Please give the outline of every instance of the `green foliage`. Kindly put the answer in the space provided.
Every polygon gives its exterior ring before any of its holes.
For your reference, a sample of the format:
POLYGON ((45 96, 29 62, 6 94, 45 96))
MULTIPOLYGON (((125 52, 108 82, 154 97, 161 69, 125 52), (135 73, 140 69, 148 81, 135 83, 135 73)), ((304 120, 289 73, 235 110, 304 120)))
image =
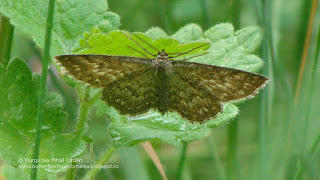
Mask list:
MULTIPOLYGON (((106 1, 96 0, 87 1, 71 0, 65 0, 61 1, 56 1, 55 15, 53 24, 54 24, 52 37, 51 52, 52 57, 59 54, 70 54, 72 49, 74 46, 82 36, 83 32, 89 31, 94 27, 98 27, 105 32, 116 29, 120 26, 120 17, 116 14, 108 11, 108 5, 106 1)), ((14 0, 10 1, 4 0, 0 0, 0 12, 4 15, 10 18, 11 23, 20 30, 25 33, 33 39, 39 47, 43 48, 44 46, 45 28, 48 4, 48 0, 35 0, 31 1, 27 0, 14 0)))
MULTIPOLYGON (((19 165, 29 165, 32 163, 26 161, 25 158, 33 159, 31 157, 33 146, 34 128, 37 109, 36 103, 37 101, 39 90, 39 75, 32 75, 32 74, 28 66, 21 59, 14 59, 7 68, 0 66, 0 93, 1 97, 0 106, 0 149, 1 159, 16 167, 19 165), (19 158, 23 158, 23 162, 18 162, 19 158)), ((44 113, 43 120, 42 139, 39 158, 49 160, 52 158, 64 159, 69 158, 77 158, 85 152, 85 143, 82 137, 62 132, 65 126, 66 113, 62 111, 63 102, 61 97, 54 93, 46 93, 45 100, 44 113)), ((56 168, 46 168, 45 170, 49 172, 59 172, 65 170, 61 167, 56 168)), ((50 165, 65 165, 69 164, 68 162, 56 163, 50 161, 50 165)), ((46 162, 38 164, 43 165, 49 164, 46 162)), ((27 168, 23 170, 31 170, 27 168)))
POLYGON ((232 25, 227 23, 217 25, 211 28, 204 33, 204 37, 210 39, 212 43, 210 49, 211 53, 206 57, 206 60, 197 62, 201 62, 238 69, 251 72, 256 72, 262 67, 263 63, 261 59, 255 55, 251 54, 260 45, 262 38, 262 30, 258 27, 250 27, 244 28, 235 32, 232 25))

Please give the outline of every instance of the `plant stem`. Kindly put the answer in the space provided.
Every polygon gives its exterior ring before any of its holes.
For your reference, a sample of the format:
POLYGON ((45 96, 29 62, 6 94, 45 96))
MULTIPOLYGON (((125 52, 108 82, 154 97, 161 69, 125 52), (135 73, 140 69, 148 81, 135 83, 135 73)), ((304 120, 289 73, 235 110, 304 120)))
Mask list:
MULTIPOLYGON (((65 180, 74 180, 76 169, 77 168, 69 168, 66 173, 65 180)), ((72 162, 72 165, 77 165, 77 162, 72 162)))
MULTIPOLYGON (((69 97, 72 96, 68 93, 66 91, 62 86, 58 79, 57 78, 53 70, 52 69, 48 69, 50 70, 48 71, 50 79, 53 85, 62 96, 65 101, 65 110, 69 115, 70 119, 75 119, 76 117, 74 109, 75 109, 76 105, 72 98, 69 97)), ((38 58, 41 64, 41 62, 40 60, 43 58, 39 49, 37 48, 35 48, 33 52, 37 56, 37 60, 38 58)), ((29 43, 31 47, 32 46, 35 44, 29 43)))
POLYGON ((13 36, 14 28, 10 23, 8 18, 2 16, 0 20, 1 23, 0 24, 1 29, 0 30, 0 63, 1 61, 4 66, 8 66, 7 65, 10 60, 11 51, 12 45, 13 36))
MULTIPOLYGON (((107 161, 112 155, 114 153, 115 149, 112 145, 111 147, 106 150, 105 152, 99 159, 95 165, 100 166, 104 165, 107 161)), ((93 180, 96 175, 100 170, 99 168, 91 168, 86 174, 84 178, 82 179, 85 180, 93 180)))
POLYGON ((79 112, 77 125, 76 128, 76 134, 81 134, 85 133, 86 129, 87 129, 86 124, 87 126, 87 119, 90 107, 86 102, 81 102, 80 104, 80 108, 79 112))
MULTIPOLYGON (((85 93, 83 94, 81 89, 78 84, 77 89, 79 95, 80 103, 80 109, 78 117, 78 121, 75 132, 77 135, 81 136, 86 132, 87 128, 87 123, 89 111, 91 107, 101 96, 101 94, 99 93, 95 94, 94 97, 90 98, 89 88, 85 88, 85 93)), ((72 180, 75 175, 76 169, 74 168, 69 168, 66 174, 66 180, 72 180)))
POLYGON ((188 142, 183 142, 183 147, 182 147, 180 159, 178 168, 177 173, 177 180, 181 180, 182 179, 183 167, 185 163, 186 155, 188 144, 188 142))
MULTIPOLYGON (((32 159, 36 160, 39 156, 40 145, 41 141, 41 128, 42 124, 43 108, 46 90, 46 87, 47 73, 50 61, 50 50, 52 31, 54 12, 55 0, 49 0, 48 9, 47 20, 45 38, 44 53, 44 57, 42 63, 42 71, 40 80, 40 84, 39 95, 37 105, 37 110, 35 126, 35 131, 34 146, 32 159)), ((37 178, 37 169, 36 167, 38 163, 38 161, 33 161, 32 165, 36 168, 32 168, 31 173, 31 178, 32 180, 36 180, 37 178)))
POLYGON ((86 129, 87 129, 86 125, 87 125, 88 114, 91 107, 99 98, 100 100, 101 94, 99 92, 96 94, 91 98, 90 99, 89 89, 87 88, 85 89, 85 93, 82 97, 80 90, 78 90, 78 92, 80 100, 80 110, 78 118, 78 122, 76 128, 76 132, 77 134, 81 134, 85 133, 86 129))

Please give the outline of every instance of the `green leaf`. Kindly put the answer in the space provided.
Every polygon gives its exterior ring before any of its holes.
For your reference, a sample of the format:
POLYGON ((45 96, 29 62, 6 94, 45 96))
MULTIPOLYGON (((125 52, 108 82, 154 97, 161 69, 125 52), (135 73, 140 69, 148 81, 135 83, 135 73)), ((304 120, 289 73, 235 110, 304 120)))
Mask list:
POLYGON ((257 27, 250 27, 244 28, 235 32, 233 26, 228 23, 224 23, 215 26, 211 28, 204 33, 204 37, 209 39, 211 42, 211 46, 209 50, 210 54, 200 58, 196 58, 192 61, 215 65, 228 67, 242 70, 252 72, 256 72, 263 66, 263 61, 258 57, 250 53, 257 49, 261 42, 262 38, 262 32, 261 28, 257 27))
POLYGON ((151 28, 145 32, 145 35, 153 39, 168 38, 168 36, 166 32, 161 29, 157 27, 152 27, 154 28, 151 28))
MULTIPOLYGON (((95 27, 90 34, 86 33, 85 37, 80 40, 79 46, 75 49, 75 53, 88 54, 98 54, 121 55, 126 55, 140 57, 144 56, 135 51, 128 48, 128 46, 133 47, 133 48, 142 52, 141 48, 138 46, 127 37, 119 31, 111 31, 108 35, 95 27)), ((165 48, 168 53, 173 52, 182 52, 201 45, 205 42, 201 41, 185 44, 181 44, 176 40, 172 38, 161 38, 153 39, 147 36, 142 33, 134 33, 142 39, 158 49, 160 51, 165 48)), ((150 52, 155 55, 158 53, 155 50, 145 44, 138 39, 136 37, 132 36, 133 39, 141 44, 150 52)), ((203 53, 205 48, 202 48, 197 50, 193 51, 193 53, 203 53)), ((157 31, 161 33, 160 36, 163 36, 162 31, 157 31)), ((152 56, 148 55, 148 57, 153 58, 152 56)), ((145 54, 147 52, 143 52, 145 54)))
POLYGON ((262 39, 262 29, 258 27, 246 27, 248 28, 244 28, 234 33, 234 36, 237 38, 238 42, 239 45, 245 49, 242 51, 249 53, 253 52, 261 43, 262 39))
MULTIPOLYGON (((183 119, 176 113, 168 113, 163 116, 156 112, 150 111, 146 114, 139 116, 132 117, 128 117, 126 123, 113 123, 110 127, 110 133, 114 140, 114 144, 116 147, 127 146, 132 146, 140 142, 148 140, 160 140, 166 143, 173 145, 179 145, 183 142, 190 142, 201 139, 209 135, 211 131, 210 128, 225 124, 235 117, 238 113, 238 110, 236 106, 231 104, 225 106, 224 112, 218 115, 218 117, 204 124, 193 124, 183 119)), ((111 116, 115 116, 115 110, 111 116)))
POLYGON ((190 24, 185 26, 176 32, 172 37, 172 38, 177 40, 181 42, 179 43, 186 43, 192 41, 201 39, 203 35, 203 32, 200 26, 196 24, 190 24))
MULTIPOLYGON (((56 1, 55 13, 51 47, 51 56, 53 57, 59 54, 70 54, 74 46, 82 36, 84 31, 89 31, 95 26, 105 32, 116 29, 120 26, 120 19, 118 15, 108 11, 108 5, 106 1, 96 0, 87 1, 71 0, 65 0, 61 1, 56 1)), ((13 0, 9 1, 5 0, 0 0, 0 12, 9 18, 11 23, 20 30, 33 38, 33 39, 40 48, 44 48, 44 38, 48 0, 13 0)))
MULTIPOLYGON (((211 47, 207 50, 209 54, 193 60, 198 62, 237 68, 254 71, 261 67, 262 62, 257 56, 248 53, 258 47, 260 41, 258 37, 261 37, 261 32, 259 28, 246 28, 234 33, 232 24, 222 24, 214 27, 203 33, 201 28, 193 23, 182 28, 176 33, 172 37, 168 37, 164 31, 159 28, 151 28, 145 33, 134 33, 147 42, 159 50, 164 49, 168 52, 183 52, 200 45, 210 39, 211 47)), ((182 141, 189 142, 204 138, 210 134, 211 128, 225 124, 229 122, 238 114, 238 108, 232 104, 225 104, 223 113, 221 113, 214 119, 202 124, 193 124, 183 119, 176 113, 170 113, 162 115, 154 111, 149 111, 148 113, 138 116, 124 116, 118 113, 114 108, 107 105, 100 99, 95 105, 99 115, 105 114, 111 119, 112 123, 109 128, 110 133, 114 140, 115 147, 128 146, 132 146, 140 142, 148 140, 159 140, 166 143, 174 145, 180 145, 182 141)), ((112 31, 107 34, 96 28, 89 33, 86 33, 85 37, 81 39, 79 45, 76 49, 75 53, 94 54, 124 55, 131 56, 142 57, 144 56, 128 48, 130 46, 146 54, 143 50, 119 31, 112 31)), ((132 35, 130 36, 149 51, 154 54, 157 54, 153 49, 132 35)), ((203 53, 206 48, 192 52, 196 54, 203 53)))
POLYGON ((234 32, 234 27, 229 23, 221 23, 223 24, 219 24, 211 28, 204 33, 204 37, 209 38, 212 43, 214 43, 220 40, 222 40, 228 38, 232 36, 234 32))
MULTIPOLYGON (((25 160, 32 157, 33 144, 35 119, 37 110, 37 101, 39 90, 39 75, 32 75, 32 74, 28 66, 21 59, 13 59, 6 70, 0 65, 0 92, 1 96, 0 107, 0 154, 2 159, 11 165, 16 167, 19 165, 29 165, 32 163, 25 160), (18 159, 23 158, 23 162, 19 163, 18 159)), ((45 96, 45 104, 44 109, 42 138, 40 152, 40 159, 48 160, 51 162, 43 162, 39 165, 44 165, 48 164, 53 165, 64 165, 71 164, 68 162, 55 162, 51 161, 51 158, 63 159, 70 158, 74 158, 78 157, 84 153, 86 145, 82 138, 73 134, 63 133, 62 132, 65 126, 66 113, 62 111, 63 102, 61 97, 54 93, 47 93, 45 96)), ((64 170, 62 166, 57 168, 45 168, 46 171, 51 172, 59 172, 64 170)), ((30 168, 26 168, 25 171, 30 171, 30 168)))

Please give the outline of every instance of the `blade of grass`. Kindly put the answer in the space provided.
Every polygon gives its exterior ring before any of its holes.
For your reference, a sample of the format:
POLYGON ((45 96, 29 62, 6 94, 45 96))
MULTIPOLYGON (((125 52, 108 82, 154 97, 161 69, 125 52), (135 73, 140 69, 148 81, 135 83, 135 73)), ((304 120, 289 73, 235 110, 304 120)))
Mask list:
MULTIPOLYGON (((299 21, 300 22, 299 25, 297 35, 297 44, 295 48, 295 53, 293 57, 297 57, 293 60, 294 62, 294 66, 296 66, 295 72, 293 74, 296 76, 298 76, 299 65, 301 62, 301 60, 303 52, 304 44, 307 32, 308 24, 308 20, 310 16, 311 10, 312 0, 304 0, 302 5, 301 8, 301 15, 299 21)), ((297 81, 296 83, 295 81, 295 87, 296 85, 297 81)), ((285 5, 287 5, 286 3, 285 5)))
POLYGON ((299 179, 302 175, 305 169, 303 166, 302 162, 308 153, 307 149, 305 147, 307 141, 306 136, 307 138, 307 131, 309 124, 310 104, 314 81, 317 63, 318 61, 319 45, 317 41, 316 52, 312 66, 310 77, 305 76, 305 70, 308 58, 307 57, 309 53, 312 30, 314 26, 314 20, 316 12, 316 9, 318 2, 317 0, 313 0, 312 2, 310 16, 309 15, 308 25, 301 62, 300 67, 297 83, 294 101, 294 112, 296 112, 292 120, 295 125, 292 129, 292 135, 294 138, 294 148, 290 148, 296 152, 300 156, 299 159, 298 164, 300 164, 299 168, 296 173, 295 179, 299 179), (307 78, 311 80, 308 88, 309 92, 301 93, 302 83, 306 82, 307 78), (300 101, 300 98, 304 98, 304 101, 300 101), (304 113, 297 113, 302 112, 304 113))
MULTIPOLYGON (((259 24, 263 27, 264 31, 264 39, 265 37, 267 43, 266 44, 268 47, 268 58, 270 55, 270 60, 264 59, 268 64, 272 76, 269 76, 269 79, 271 79, 271 81, 268 86, 274 86, 271 84, 275 84, 276 80, 280 82, 278 83, 287 96, 286 95, 286 100, 290 100, 293 93, 286 79, 286 76, 284 75, 285 69, 283 64, 281 60, 277 61, 273 39, 271 17, 272 12, 271 11, 271 1, 269 1, 261 0, 256 3, 258 4, 257 8, 259 19, 259 24), (278 77, 274 79, 273 77, 274 77, 278 77)), ((268 66, 263 66, 266 67, 268 66)))
POLYGON ((172 25, 174 25, 171 21, 170 10, 170 6, 169 8, 170 2, 169 4, 168 0, 154 0, 154 4, 156 7, 156 12, 158 12, 158 16, 160 19, 160 23, 165 27, 165 31, 169 33, 170 35, 173 31, 173 29, 172 25))
POLYGON ((315 155, 313 154, 317 151, 316 150, 320 143, 320 133, 318 133, 318 136, 317 136, 312 144, 311 148, 310 149, 310 154, 315 155))
MULTIPOLYGON (((239 165, 238 156, 238 134, 239 122, 239 118, 236 118, 232 123, 228 125, 228 140, 227 161, 227 165, 226 169, 227 175, 227 179, 241 179, 240 169, 239 165)), ((240 9, 241 5, 239 0, 232 0, 230 3, 230 8, 229 13, 230 11, 229 17, 235 28, 236 29, 240 29, 240 9)))
POLYGON ((230 7, 228 11, 228 18, 227 20, 231 21, 233 25, 235 28, 236 29, 240 29, 240 16, 241 4, 240 0, 231 0, 230 3, 230 7))
POLYGON ((311 103, 312 97, 314 90, 314 86, 315 82, 316 72, 318 65, 319 56, 320 46, 320 28, 319 26, 318 32, 318 36, 317 40, 316 49, 315 55, 312 63, 311 76, 310 80, 311 78, 310 86, 306 88, 310 90, 307 95, 307 99, 306 103, 308 108, 307 109, 306 115, 305 118, 306 129, 305 132, 305 137, 308 129, 308 126, 310 119, 311 108, 309 108, 313 105, 311 103))
POLYGON ((311 34, 313 28, 314 22, 313 24, 315 16, 318 2, 318 0, 313 0, 311 8, 312 8, 311 11, 309 18, 308 25, 307 34, 305 40, 303 52, 301 62, 298 78, 297 83, 295 95, 295 104, 298 104, 301 87, 301 84, 303 79, 306 63, 309 50, 311 34))
MULTIPOLYGON (((113 154, 116 149, 112 146, 108 148, 101 157, 100 157, 95 165, 100 166, 105 165, 105 164, 108 160, 113 154)), ((100 168, 91 168, 86 174, 84 178, 82 179, 85 180, 93 180, 96 175, 100 170, 100 168)))
POLYGON ((140 143, 144 149, 150 157, 152 160, 154 164, 155 164, 161 175, 164 180, 167 180, 167 177, 164 170, 159 158, 156 153, 154 149, 149 141, 145 141, 145 142, 140 143))
MULTIPOLYGON (((319 59, 320 45, 320 26, 318 29, 318 35, 315 54, 314 57, 312 64, 312 67, 310 76, 311 81, 309 87, 306 88, 310 90, 307 94, 306 105, 308 108, 307 107, 306 111, 304 119, 305 119, 303 129, 304 127, 303 133, 303 137, 302 139, 304 143, 307 141, 306 138, 309 125, 310 118, 311 108, 310 108, 312 106, 311 102, 314 88, 316 73, 317 68, 319 59)), ((320 141, 320 134, 319 134, 314 141, 312 145, 307 154, 307 156, 311 156, 315 154, 314 153, 320 141)), ((302 159, 300 159, 299 163, 300 161, 301 166, 299 166, 298 170, 295 176, 295 179, 301 179, 304 167, 303 164, 305 163, 301 163, 302 159)))
POLYGON ((3 16, 0 16, 0 55, 0 61, 4 66, 8 66, 7 65, 10 60, 11 51, 12 45, 13 35, 14 31, 14 27, 10 24, 9 19, 3 16))
POLYGON ((211 137, 209 137, 207 141, 209 150, 211 155, 212 155, 213 162, 214 166, 216 169, 217 174, 216 179, 221 180, 225 180, 226 178, 225 174, 220 158, 217 148, 214 141, 214 137, 212 134, 211 137))
POLYGON ((228 172, 227 175, 227 179, 231 180, 234 179, 241 179, 239 164, 238 159, 238 150, 239 152, 238 145, 238 124, 239 120, 237 117, 232 123, 228 125, 228 141, 227 160, 227 168, 226 172, 228 172))
MULTIPOLYGON (((48 6, 48 10, 46 27, 45 38, 44 53, 44 57, 42 63, 42 71, 40 80, 40 84, 39 95, 37 105, 37 110, 35 128, 34 148, 33 151, 32 159, 38 159, 39 155, 40 146, 41 140, 41 134, 42 118, 43 112, 44 98, 46 91, 46 87, 47 73, 50 61, 50 49, 52 32, 53 24, 54 10, 55 4, 55 0, 49 0, 48 6)), ((31 178, 32 180, 36 180, 37 178, 37 168, 32 168, 31 171, 31 178)), ((37 167, 38 161, 33 161, 33 164, 32 162, 33 167, 37 167)))
MULTIPOLYGON (((311 87, 314 82, 312 82, 315 75, 311 75, 316 72, 311 72, 310 76, 306 77, 305 72, 304 74, 307 62, 307 57, 309 53, 311 37, 311 34, 314 24, 313 22, 315 17, 316 12, 317 0, 315 1, 313 0, 310 8, 311 10, 307 22, 308 26, 305 37, 304 46, 301 59, 299 73, 297 80, 294 102, 291 106, 293 106, 292 109, 293 114, 291 119, 290 126, 289 143, 289 148, 292 152, 287 154, 295 154, 297 157, 296 165, 297 169, 293 175, 294 179, 301 179, 303 174, 307 170, 304 166, 306 157, 308 158, 313 155, 310 150, 306 149, 307 137, 307 131, 309 124, 309 114, 311 104, 310 104, 312 92, 313 87, 311 87), (306 79, 310 79, 310 85, 307 89, 311 91, 301 93, 302 83, 307 82, 306 79), (304 97, 303 101, 299 100, 304 97)), ((315 66, 318 60, 315 59, 312 65, 315 66)), ((309 7, 309 2, 305 2, 305 6, 309 7)), ((317 138, 312 147, 316 146, 315 143, 317 143, 317 138)), ((305 12, 309 12, 309 10, 302 10, 305 12)), ((318 42, 316 48, 319 48, 318 42)), ((316 49, 317 54, 318 49, 316 49)), ((311 68, 317 68, 313 67, 311 68)))
POLYGON ((207 8, 207 4, 206 0, 199 0, 200 2, 201 7, 202 11, 201 10, 202 14, 203 20, 204 21, 205 29, 209 29, 210 28, 210 24, 207 8))
POLYGON ((121 169, 125 170, 124 171, 124 174, 126 179, 131 179, 148 180, 150 179, 146 165, 137 147, 135 146, 127 148, 121 148, 120 147, 119 152, 121 163, 121 169))
POLYGON ((182 151, 181 149, 181 154, 179 162, 179 166, 178 166, 176 179, 179 180, 183 179, 182 178, 183 169, 185 162, 187 150, 188 144, 187 142, 183 142, 182 151))
MULTIPOLYGON (((260 110, 258 130, 259 134, 258 157, 258 177, 262 179, 266 179, 268 171, 269 165, 267 155, 267 136, 268 138, 267 132, 268 122, 270 122, 272 112, 273 98, 273 82, 271 82, 261 94, 260 105, 260 110)), ((258 8, 259 12, 259 22, 264 29, 264 38, 262 42, 262 54, 263 58, 266 62, 266 66, 263 67, 263 73, 267 75, 271 79, 273 79, 273 72, 275 64, 275 56, 274 49, 272 41, 271 24, 271 2, 266 0, 260 0, 258 8)))
MULTIPOLYGON (((259 1, 260 5, 257 9, 260 11, 259 20, 259 24, 263 25, 264 33, 264 39, 262 43, 262 55, 267 64, 262 71, 268 76, 271 81, 266 88, 266 92, 261 93, 260 109, 259 134, 260 141, 259 146, 259 167, 261 171, 266 172, 270 171, 263 167, 268 167, 267 160, 270 165, 272 163, 270 158, 262 156, 264 155, 262 154, 270 156, 271 153, 267 152, 268 133, 268 129, 269 125, 276 124, 275 120, 278 120, 272 117, 274 104, 274 95, 276 82, 283 91, 284 96, 281 96, 283 102, 286 102, 286 108, 283 112, 284 116, 283 120, 287 120, 288 122, 292 119, 293 115, 293 105, 292 101, 293 97, 292 89, 289 84, 286 78, 285 72, 287 72, 283 65, 282 60, 277 60, 277 58, 273 39, 272 18, 272 1, 261 0, 259 1)), ((282 132, 285 132, 284 136, 288 134, 289 138, 290 138, 291 125, 287 125, 290 127, 288 131, 285 125, 282 132)), ((290 139, 286 144, 288 149, 290 149, 290 139)), ((278 151, 279 154, 281 149, 273 149, 274 151, 278 151)), ((276 139, 271 139, 274 143, 276 139)), ((287 153, 288 157, 291 153, 287 153)), ((261 176, 266 177, 265 174, 261 176)))

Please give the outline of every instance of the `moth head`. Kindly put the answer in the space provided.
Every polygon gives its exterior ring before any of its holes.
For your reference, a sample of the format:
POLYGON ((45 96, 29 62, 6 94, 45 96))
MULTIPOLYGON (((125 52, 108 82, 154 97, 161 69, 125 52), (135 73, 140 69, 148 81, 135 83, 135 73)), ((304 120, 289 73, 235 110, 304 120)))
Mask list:
POLYGON ((162 51, 158 53, 158 57, 168 57, 168 53, 165 52, 165 49, 162 49, 162 51))

